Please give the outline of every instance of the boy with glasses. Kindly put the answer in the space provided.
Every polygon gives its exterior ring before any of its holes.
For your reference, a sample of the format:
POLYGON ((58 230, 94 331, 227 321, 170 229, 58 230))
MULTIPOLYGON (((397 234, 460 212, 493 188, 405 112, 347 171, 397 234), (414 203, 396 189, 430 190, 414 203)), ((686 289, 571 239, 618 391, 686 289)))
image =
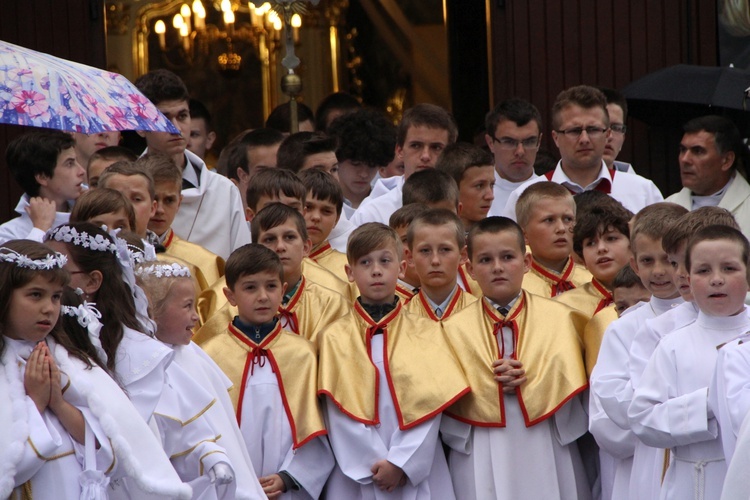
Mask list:
POLYGON ((486 131, 485 140, 494 157, 495 182, 493 191, 494 199, 488 215, 501 215, 511 193, 524 183, 538 177, 534 171, 534 165, 541 138, 541 114, 532 103, 517 98, 511 98, 500 103, 485 116, 486 131))
POLYGON ((606 145, 611 134, 610 119, 607 109, 607 101, 603 93, 590 86, 581 85, 565 90, 559 94, 552 108, 552 137, 559 150, 561 159, 556 168, 543 176, 528 181, 518 188, 510 195, 503 214, 515 220, 515 205, 520 195, 530 184, 546 180, 559 183, 575 194, 592 190, 604 191, 634 213, 651 204, 663 201, 663 197, 653 182, 637 175, 619 173, 615 170, 609 170, 603 159, 606 145))

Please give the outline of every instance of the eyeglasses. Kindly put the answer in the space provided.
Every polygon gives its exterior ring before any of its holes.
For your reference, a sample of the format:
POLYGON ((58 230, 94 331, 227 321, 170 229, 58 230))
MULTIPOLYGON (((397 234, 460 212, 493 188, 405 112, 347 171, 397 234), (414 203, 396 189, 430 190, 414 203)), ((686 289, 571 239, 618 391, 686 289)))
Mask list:
POLYGON ((498 143, 500 149, 509 150, 516 150, 519 144, 521 144, 525 150, 533 150, 539 148, 539 136, 533 137, 528 138, 520 141, 512 138, 506 137, 498 138, 493 135, 491 137, 494 142, 498 143))
POLYGON ((609 126, 611 127, 610 128, 613 132, 621 134, 625 134, 627 130, 627 126, 623 124, 613 124, 609 126))
POLYGON ((582 134, 585 131, 590 138, 595 139, 600 137, 609 129, 607 128, 590 126, 584 128, 580 127, 576 127, 564 130, 557 130, 556 132, 567 136, 573 139, 578 139, 582 134))

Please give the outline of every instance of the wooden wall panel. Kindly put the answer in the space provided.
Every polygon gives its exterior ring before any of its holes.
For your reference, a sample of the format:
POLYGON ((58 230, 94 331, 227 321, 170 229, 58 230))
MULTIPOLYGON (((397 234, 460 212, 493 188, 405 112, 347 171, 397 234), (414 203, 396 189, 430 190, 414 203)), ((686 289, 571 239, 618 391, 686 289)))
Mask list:
MULTIPOLYGON (((106 51, 104 13, 104 0, 25 0, 3 2, 0 18, 0 40, 12 43, 81 63, 101 68, 106 68, 106 51)), ((5 160, 5 148, 10 141, 30 129, 20 127, 0 124, 0 223, 16 216, 14 210, 21 192, 9 172, 5 160)))
MULTIPOLYGON (((631 0, 626 2, 614 0, 489 0, 494 87, 491 91, 494 104, 514 95, 529 100, 540 108, 546 124, 544 146, 556 152, 549 133, 549 110, 557 94, 563 89, 580 84, 585 84, 621 88, 650 72, 679 63, 714 65, 718 64, 718 47, 716 2, 693 0, 631 0)), ((679 128, 672 130, 650 127, 635 119, 628 119, 629 133, 620 158, 632 162, 639 173, 653 179, 666 195, 678 190, 680 186, 677 168, 677 147, 681 134, 679 128)))

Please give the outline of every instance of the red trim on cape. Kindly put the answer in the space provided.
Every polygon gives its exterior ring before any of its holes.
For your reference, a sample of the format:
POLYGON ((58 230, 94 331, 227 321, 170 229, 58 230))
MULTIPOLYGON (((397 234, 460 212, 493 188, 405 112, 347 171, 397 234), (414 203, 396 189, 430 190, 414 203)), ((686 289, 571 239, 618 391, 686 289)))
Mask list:
POLYGON ((596 278, 592 278, 592 285, 603 297, 599 302, 595 311, 594 310, 594 315, 613 303, 613 297, 610 291, 605 288, 596 278))
POLYGON ((531 267, 538 273, 549 280, 555 282, 551 284, 551 296, 553 297, 557 295, 557 287, 563 282, 569 283, 572 288, 577 288, 569 279, 572 274, 575 265, 571 256, 569 256, 566 264, 562 272, 559 276, 550 271, 536 262, 536 260, 532 258, 531 267))
POLYGON ((517 390, 517 397, 523 414, 526 427, 530 427, 543 421, 554 415, 561 407, 574 397, 588 388, 590 384, 586 383, 581 387, 574 391, 568 396, 557 406, 545 414, 532 421, 529 420, 528 414, 519 390, 517 390))
POLYGON ((432 309, 422 288, 415 297, 419 297, 420 302, 427 313, 429 318, 434 321, 439 322, 449 317, 459 300, 461 293, 464 293, 460 286, 456 286, 456 291, 450 301, 443 314, 442 318, 437 317, 437 316, 432 309))
POLYGON ((324 429, 312 434, 301 441, 297 443, 297 434, 295 422, 287 399, 278 365, 271 350, 266 349, 266 346, 274 340, 283 331, 279 322, 277 322, 274 328, 266 337, 261 344, 257 344, 250 339, 230 322, 229 325, 229 331, 236 337, 253 350, 247 355, 241 383, 241 387, 237 407, 237 414, 238 426, 241 422, 241 411, 243 404, 245 390, 248 370, 253 358, 253 354, 256 349, 260 349, 265 350, 277 380, 280 394, 291 429, 294 443, 293 449, 297 449, 318 436, 327 434, 327 430, 324 429))
POLYGON ((405 302, 409 301, 416 295, 413 290, 409 290, 399 283, 397 283, 396 286, 396 291, 397 295, 399 293, 407 298, 405 302))
POLYGON ((304 276, 301 276, 300 283, 297 289, 285 307, 284 303, 279 305, 278 314, 286 317, 293 327, 289 329, 294 333, 300 335, 299 328, 299 322, 297 314, 293 310, 298 303, 302 295, 303 290, 306 285, 306 280, 304 276))
POLYGON ((475 290, 472 290, 468 280, 466 276, 466 272, 464 266, 465 265, 462 265, 458 267, 458 273, 464 285, 464 290, 471 294, 475 294, 475 290))
POLYGON ((168 249, 173 241, 174 237, 174 232, 171 228, 167 230, 168 234, 162 244, 165 248, 166 249, 168 249))
POLYGON ((320 255, 331 248, 330 242, 326 241, 324 245, 309 254, 308 257, 313 260, 320 255))

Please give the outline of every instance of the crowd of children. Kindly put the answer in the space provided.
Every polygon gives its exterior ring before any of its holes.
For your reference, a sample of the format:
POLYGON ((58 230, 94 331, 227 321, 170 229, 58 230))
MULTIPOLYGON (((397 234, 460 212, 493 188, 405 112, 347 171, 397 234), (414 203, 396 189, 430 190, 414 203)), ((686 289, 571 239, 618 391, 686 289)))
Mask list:
MULTIPOLYGON (((613 193, 583 188, 565 172, 496 187, 498 154, 514 154, 518 171, 528 167, 520 151, 538 146, 541 117, 532 105, 513 99, 487 115, 493 129, 508 125, 537 135, 488 138, 496 157, 479 147, 457 142, 453 118, 438 106, 420 105, 407 111, 397 130, 371 110, 353 110, 330 124, 330 134, 247 132, 230 144, 219 160, 234 184, 185 151, 184 136, 144 132, 149 151, 137 159, 118 145, 87 153, 86 173, 76 161, 75 141, 63 132, 40 132, 19 138, 8 147, 8 163, 25 192, 19 205, 20 217, 0 228, 0 396, 0 498, 114 498, 545 499, 741 498, 750 488, 745 466, 750 462, 750 337, 750 313, 746 306, 750 245, 730 211, 708 206, 691 211, 643 192, 649 202, 617 201, 630 173, 602 173, 613 193), (402 177, 384 178, 394 158, 382 149, 391 147, 406 172, 402 177), (494 206, 498 192, 514 206, 494 206), (488 215, 505 211, 515 218, 488 215)), ((185 135, 190 127, 184 84, 162 71, 142 77, 138 85, 185 135)), ((604 133, 596 124, 565 130, 559 125, 584 110, 601 116, 598 90, 575 88, 555 103, 556 141, 563 151, 568 135, 592 141, 604 133)))

